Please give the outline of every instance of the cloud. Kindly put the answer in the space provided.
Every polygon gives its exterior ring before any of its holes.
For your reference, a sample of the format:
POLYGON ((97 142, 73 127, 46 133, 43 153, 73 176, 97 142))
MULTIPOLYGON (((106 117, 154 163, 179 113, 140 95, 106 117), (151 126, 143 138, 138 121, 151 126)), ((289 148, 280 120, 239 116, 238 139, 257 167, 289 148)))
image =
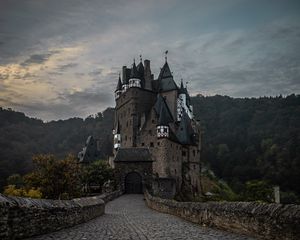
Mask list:
POLYGON ((137 60, 139 55, 151 60, 151 68, 156 78, 164 62, 164 51, 169 50, 168 62, 178 84, 181 78, 189 82, 188 87, 191 93, 224 94, 239 97, 284 94, 300 91, 299 83, 300 49, 300 17, 295 11, 296 7, 286 1, 270 6, 265 0, 248 2, 243 0, 217 1, 190 1, 189 4, 178 1, 162 0, 159 5, 153 1, 145 1, 131 0, 127 1, 73 0, 71 5, 69 1, 47 0, 42 2, 31 0, 26 1, 10 0, 2 0, 0 4, 0 82, 1 89, 0 98, 11 100, 6 102, 2 100, 2 105, 22 107, 33 115, 56 119, 75 116, 85 116, 106 107, 114 105, 113 92, 117 83, 118 75, 123 65, 131 66, 134 56, 137 60), (268 4, 268 13, 262 9, 268 4))

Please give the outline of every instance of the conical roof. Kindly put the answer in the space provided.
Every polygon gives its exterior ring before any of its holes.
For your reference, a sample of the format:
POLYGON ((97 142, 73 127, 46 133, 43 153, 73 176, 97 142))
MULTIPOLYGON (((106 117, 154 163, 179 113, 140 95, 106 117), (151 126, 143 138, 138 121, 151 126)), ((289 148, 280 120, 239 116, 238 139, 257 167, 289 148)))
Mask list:
POLYGON ((174 80, 168 64, 167 61, 166 61, 163 67, 160 72, 158 79, 159 83, 159 86, 158 90, 160 91, 164 91, 177 90, 178 88, 174 80))
POLYGON ((121 90, 122 90, 122 84, 121 79, 119 74, 118 84, 117 85, 116 91, 121 90))
POLYGON ((179 90, 178 89, 178 94, 185 94, 185 92, 186 94, 185 89, 183 85, 183 81, 181 78, 181 82, 179 90))
POLYGON ((169 77, 173 77, 169 66, 167 60, 161 69, 158 79, 168 78, 169 77))
POLYGON ((138 71, 134 60, 133 66, 131 70, 130 78, 139 78, 139 76, 138 71))
POLYGON ((180 143, 183 144, 188 144, 186 145, 192 144, 192 140, 191 138, 194 132, 191 125, 191 121, 188 115, 183 108, 183 114, 180 123, 179 128, 177 131, 176 136, 180 143))

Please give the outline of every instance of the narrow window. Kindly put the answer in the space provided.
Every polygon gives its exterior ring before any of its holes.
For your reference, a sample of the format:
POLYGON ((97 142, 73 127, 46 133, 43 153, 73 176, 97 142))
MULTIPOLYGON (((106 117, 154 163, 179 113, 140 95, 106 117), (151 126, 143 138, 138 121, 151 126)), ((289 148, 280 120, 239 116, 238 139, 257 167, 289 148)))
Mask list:
POLYGON ((150 147, 154 147, 154 146, 153 142, 150 142, 150 147))

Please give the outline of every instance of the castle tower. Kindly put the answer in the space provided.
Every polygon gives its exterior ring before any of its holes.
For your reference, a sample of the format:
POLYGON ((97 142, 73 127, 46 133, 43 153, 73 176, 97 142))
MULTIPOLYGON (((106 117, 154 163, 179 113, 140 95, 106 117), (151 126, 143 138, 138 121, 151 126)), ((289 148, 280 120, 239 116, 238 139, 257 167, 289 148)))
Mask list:
POLYGON ((133 87, 137 87, 141 88, 141 80, 136 66, 135 61, 134 59, 133 67, 132 68, 130 77, 129 82, 129 88, 133 87))

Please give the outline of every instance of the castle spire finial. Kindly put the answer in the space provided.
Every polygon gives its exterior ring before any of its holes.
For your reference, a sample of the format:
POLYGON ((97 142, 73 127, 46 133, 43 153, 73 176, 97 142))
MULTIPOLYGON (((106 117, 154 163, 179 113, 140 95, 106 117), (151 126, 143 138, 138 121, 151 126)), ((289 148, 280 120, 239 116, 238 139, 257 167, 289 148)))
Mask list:
POLYGON ((167 58, 168 50, 166 50, 165 53, 165 62, 167 62, 167 58))
POLYGON ((135 58, 133 58, 133 62, 135 63, 135 58))
POLYGON ((140 54, 140 62, 142 62, 142 54, 140 54))

